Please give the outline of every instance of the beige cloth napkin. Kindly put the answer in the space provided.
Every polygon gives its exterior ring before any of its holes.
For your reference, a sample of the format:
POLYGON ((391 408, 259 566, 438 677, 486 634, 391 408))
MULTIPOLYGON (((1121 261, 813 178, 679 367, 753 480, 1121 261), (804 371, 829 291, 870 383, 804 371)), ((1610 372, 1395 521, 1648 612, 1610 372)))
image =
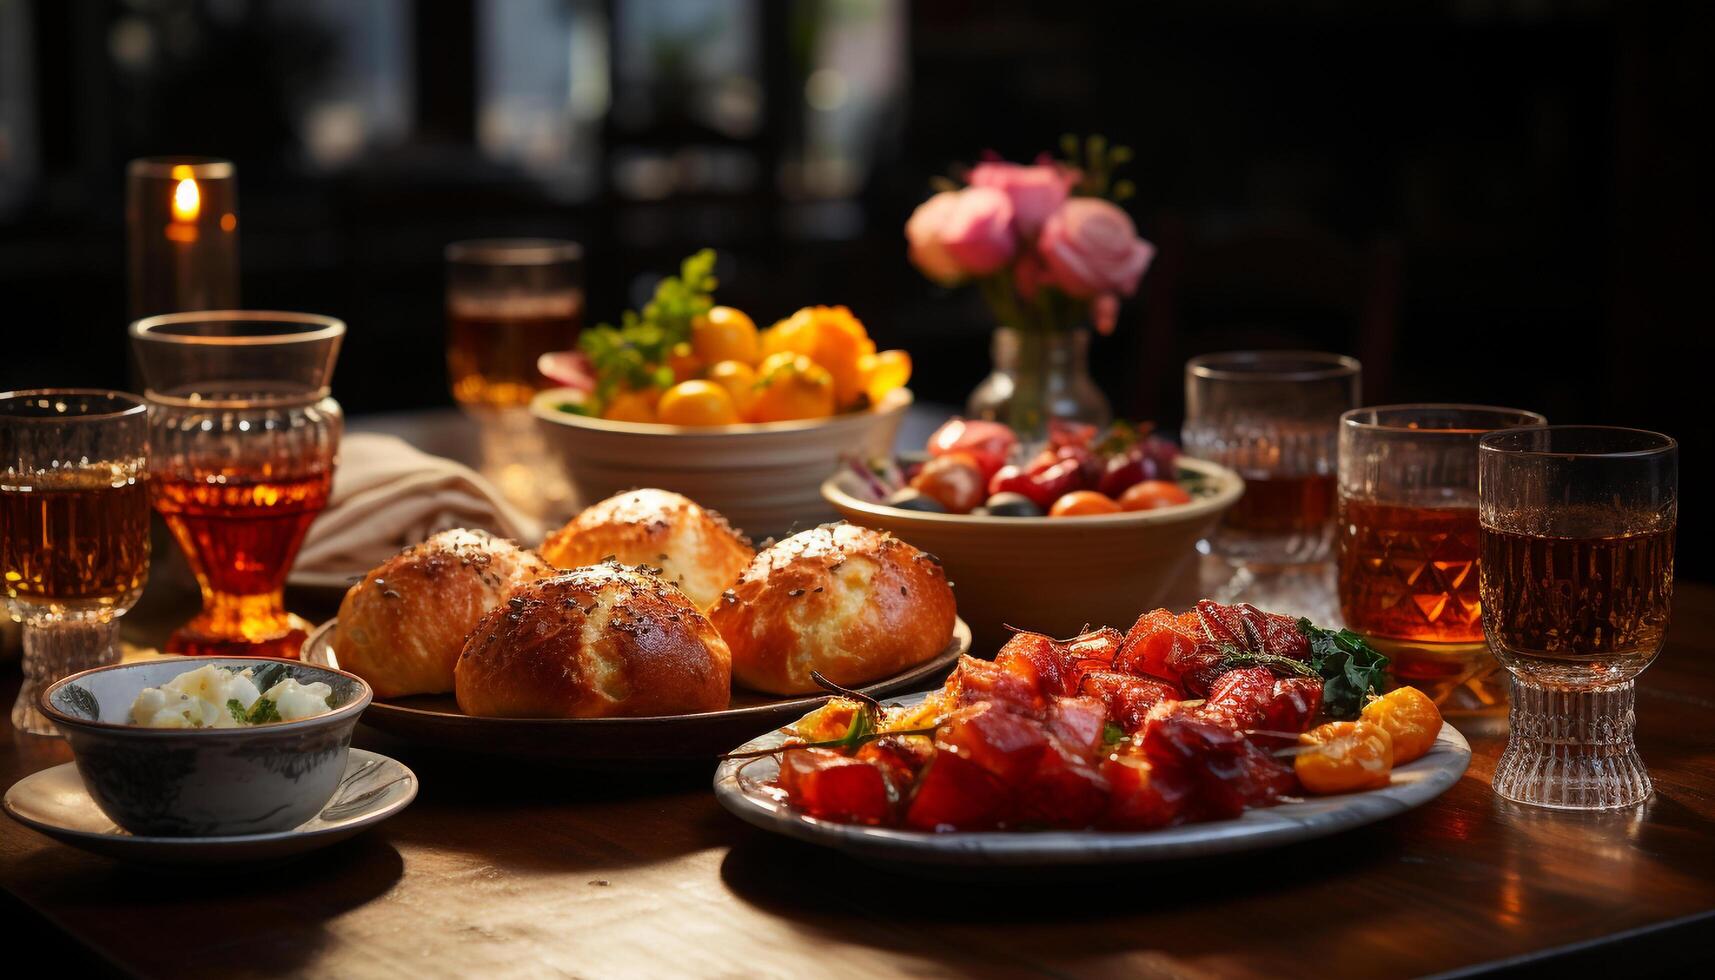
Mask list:
POLYGON ((535 521, 505 501, 492 485, 473 469, 451 460, 425 453, 394 436, 359 432, 345 436, 327 507, 310 527, 292 572, 294 577, 357 577, 407 547, 440 531, 456 527, 479 528, 533 546, 543 533, 535 521))

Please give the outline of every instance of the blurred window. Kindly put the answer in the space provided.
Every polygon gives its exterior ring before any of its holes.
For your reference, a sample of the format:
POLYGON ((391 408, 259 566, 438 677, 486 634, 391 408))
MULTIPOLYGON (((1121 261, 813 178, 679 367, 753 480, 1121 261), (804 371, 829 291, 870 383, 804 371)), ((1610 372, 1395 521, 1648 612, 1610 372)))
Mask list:
POLYGON ((313 164, 324 169, 338 169, 372 149, 402 142, 410 133, 413 119, 411 38, 413 9, 410 0, 272 0, 269 7, 270 20, 292 29, 285 36, 317 39, 322 48, 317 72, 305 76, 303 85, 292 92, 294 121, 306 155, 313 164))
POLYGON ((793 33, 806 54, 801 68, 802 91, 794 94, 803 113, 802 141, 794 155, 785 162, 783 181, 786 191, 799 198, 834 198, 854 195, 868 178, 881 150, 896 143, 907 81, 907 12, 904 0, 799 0, 794 9, 793 33))
POLYGON ((32 46, 33 33, 29 6, 22 0, 0 0, 0 212, 8 212, 22 207, 34 183, 39 165, 35 124, 32 46))
POLYGON ((489 158, 520 167, 557 197, 580 200, 595 192, 598 177, 601 126, 610 105, 608 34, 601 0, 485 0, 478 8, 478 93, 477 130, 480 147, 489 158))

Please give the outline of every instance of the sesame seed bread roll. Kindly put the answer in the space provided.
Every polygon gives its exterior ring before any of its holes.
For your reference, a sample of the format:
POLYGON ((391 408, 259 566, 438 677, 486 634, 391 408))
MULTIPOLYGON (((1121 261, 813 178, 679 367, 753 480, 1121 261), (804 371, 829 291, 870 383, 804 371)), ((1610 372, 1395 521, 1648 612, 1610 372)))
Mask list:
POLYGON ((646 569, 605 562, 528 583, 482 619, 466 643, 456 666, 455 692, 461 711, 474 716, 534 718, 587 718, 674 715, 725 709, 730 697, 731 659, 727 645, 687 596, 646 569))
POLYGON ((657 489, 640 489, 621 493, 588 507, 565 526, 549 536, 540 549, 544 558, 555 566, 568 569, 593 564, 610 557, 624 564, 641 564, 659 568, 661 577, 684 591, 700 609, 707 609, 734 580, 756 554, 748 541, 717 513, 706 509, 682 495, 657 489))
POLYGON ((466 637, 485 613, 497 607, 518 585, 555 573, 555 569, 536 554, 481 530, 454 529, 443 531, 387 560, 350 588, 340 604, 336 654, 340 667, 365 678, 379 698, 453 691, 454 669, 466 637))
POLYGON ((814 671, 843 686, 856 686, 882 679, 929 660, 947 647, 954 629, 955 603, 951 587, 938 560, 887 533, 841 522, 801 532, 761 551, 709 613, 732 653, 734 678, 745 687, 774 694, 803 694, 820 690, 810 675, 814 671))

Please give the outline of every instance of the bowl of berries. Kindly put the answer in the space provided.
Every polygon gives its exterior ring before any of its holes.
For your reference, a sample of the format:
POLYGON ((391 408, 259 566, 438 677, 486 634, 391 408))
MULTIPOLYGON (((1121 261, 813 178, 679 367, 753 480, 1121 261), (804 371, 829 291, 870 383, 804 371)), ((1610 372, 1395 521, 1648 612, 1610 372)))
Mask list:
POLYGON ((1141 425, 1118 422, 1103 431, 1090 426, 1055 424, 1046 445, 1033 453, 1024 451, 1011 429, 995 422, 955 419, 934 432, 922 456, 847 460, 846 467, 822 483, 822 495, 849 521, 891 532, 938 556, 956 586, 961 613, 981 642, 999 644, 1010 626, 1064 636, 1079 634, 1086 622, 1117 621, 1140 604, 1159 604, 1177 579, 1192 569, 1198 543, 1243 493, 1243 479, 1226 467, 1181 455, 1177 446, 1141 425))

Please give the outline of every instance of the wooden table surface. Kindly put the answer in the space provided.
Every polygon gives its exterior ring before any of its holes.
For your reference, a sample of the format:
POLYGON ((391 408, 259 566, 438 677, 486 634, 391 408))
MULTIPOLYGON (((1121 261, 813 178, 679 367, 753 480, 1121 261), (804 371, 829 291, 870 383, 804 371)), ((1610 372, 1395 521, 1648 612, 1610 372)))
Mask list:
MULTIPOLYGON (((1525 966, 1663 972, 1708 960, 1705 934, 1715 919, 1715 588, 1681 583, 1667 649, 1638 685, 1638 738, 1657 793, 1638 810, 1590 815, 1531 809, 1496 799, 1488 783, 1504 737, 1486 725, 1462 724, 1475 752, 1469 773, 1447 794, 1416 812, 1327 839, 1213 861, 1107 868, 1077 875, 968 881, 916 877, 764 833, 724 813, 708 788, 712 765, 677 773, 590 773, 533 769, 423 750, 360 727, 356 744, 404 759, 422 779, 419 799, 397 818, 348 842, 274 869, 181 875, 124 866, 56 843, 7 819, 0 822, 0 919, 17 935, 5 954, 15 960, 24 941, 77 967, 155 976, 871 976, 901 974, 1009 976, 1404 976, 1525 966)), ((7 725, 0 741, 0 786, 71 757, 62 741, 15 734, 7 725)), ((10 705, 19 681, 13 664, 0 680, 0 705, 10 705)))

